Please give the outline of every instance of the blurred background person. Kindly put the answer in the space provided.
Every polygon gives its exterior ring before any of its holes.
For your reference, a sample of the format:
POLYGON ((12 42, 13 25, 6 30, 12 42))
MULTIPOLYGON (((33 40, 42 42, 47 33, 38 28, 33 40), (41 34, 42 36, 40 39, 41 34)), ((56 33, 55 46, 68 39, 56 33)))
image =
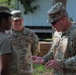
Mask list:
POLYGON ((12 17, 10 9, 8 7, 4 6, 0 6, 0 75, 18 75, 16 74, 17 68, 17 53, 13 48, 11 43, 8 37, 5 33, 5 31, 10 29, 11 27, 12 22, 11 15, 12 17))
POLYGON ((12 20, 12 28, 8 31, 6 33, 10 38, 12 44, 14 48, 14 50, 15 48, 18 53, 18 74, 21 75, 32 75, 33 71, 32 61, 31 56, 34 55, 38 55, 38 51, 39 53, 38 48, 38 42, 39 44, 38 36, 31 30, 23 26, 24 21, 22 16, 22 12, 19 10, 15 10, 10 13, 13 15, 12 20))

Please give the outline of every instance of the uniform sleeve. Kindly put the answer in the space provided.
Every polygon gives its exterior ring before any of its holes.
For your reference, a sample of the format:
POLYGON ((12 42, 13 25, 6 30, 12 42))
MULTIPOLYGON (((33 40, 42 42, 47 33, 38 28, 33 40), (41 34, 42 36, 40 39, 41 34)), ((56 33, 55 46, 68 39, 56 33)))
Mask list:
POLYGON ((76 70, 76 55, 72 57, 65 60, 64 63, 64 68, 75 70, 76 70))
POLYGON ((73 29, 72 33, 70 34, 70 40, 69 40, 70 42, 69 43, 70 44, 71 53, 70 54, 72 55, 70 57, 63 60, 64 66, 61 65, 60 66, 62 66, 63 68, 70 70, 71 69, 71 70, 76 70, 76 29, 73 29), (71 41, 70 40, 71 40, 71 41))
POLYGON ((39 46, 38 48, 39 41, 38 37, 34 32, 32 36, 33 36, 32 40, 33 38, 32 47, 32 55, 38 55, 39 51, 39 46))
POLYGON ((56 46, 56 44, 54 40, 53 39, 52 45, 49 51, 46 55, 43 56, 43 58, 45 62, 45 63, 52 59, 54 59, 53 56, 53 50, 55 50, 56 46))
POLYGON ((9 40, 7 39, 2 39, 4 40, 0 40, 0 55, 9 53, 13 52, 11 50, 11 48, 12 47, 9 40))
POLYGON ((61 38, 61 34, 60 34, 57 32, 55 32, 53 38, 52 46, 51 47, 48 53, 43 57, 45 61, 45 63, 52 59, 54 59, 54 55, 53 57, 54 54, 54 50, 55 51, 59 44, 59 42, 61 38))
POLYGON ((72 69, 72 70, 75 69, 76 71, 76 34, 72 33, 74 34, 72 37, 72 46, 71 44, 72 50, 72 56, 64 61, 65 67, 65 68, 72 69))

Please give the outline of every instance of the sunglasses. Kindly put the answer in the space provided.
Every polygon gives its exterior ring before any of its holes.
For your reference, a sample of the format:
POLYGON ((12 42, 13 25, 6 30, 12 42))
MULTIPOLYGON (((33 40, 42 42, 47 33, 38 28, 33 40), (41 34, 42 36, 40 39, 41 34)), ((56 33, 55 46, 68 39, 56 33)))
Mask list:
POLYGON ((53 22, 51 22, 52 25, 57 23, 58 22, 64 17, 66 16, 63 16, 63 17, 53 22))

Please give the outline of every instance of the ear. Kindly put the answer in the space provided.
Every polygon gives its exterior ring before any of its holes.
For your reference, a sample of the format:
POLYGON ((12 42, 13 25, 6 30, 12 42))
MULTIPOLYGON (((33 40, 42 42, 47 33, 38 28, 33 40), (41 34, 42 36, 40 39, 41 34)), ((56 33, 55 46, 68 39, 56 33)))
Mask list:
POLYGON ((64 15, 63 20, 64 21, 68 20, 67 19, 64 15))
POLYGON ((67 17, 64 16, 62 19, 62 20, 64 24, 67 23, 67 17))
POLYGON ((22 22, 24 22, 24 19, 22 17, 22 22))

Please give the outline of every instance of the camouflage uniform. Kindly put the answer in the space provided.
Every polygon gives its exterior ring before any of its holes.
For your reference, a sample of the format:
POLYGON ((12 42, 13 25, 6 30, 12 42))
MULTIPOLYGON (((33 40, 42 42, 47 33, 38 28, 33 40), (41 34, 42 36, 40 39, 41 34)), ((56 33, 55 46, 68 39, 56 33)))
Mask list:
POLYGON ((31 56, 33 55, 37 55, 38 53, 38 37, 29 29, 24 27, 24 29, 23 30, 18 32, 19 31, 14 31, 13 29, 9 31, 7 31, 7 33, 9 36, 13 46, 16 51, 17 49, 18 55, 18 71, 17 75, 32 75, 33 69, 32 65, 32 61, 31 56))
POLYGON ((53 36, 52 46, 51 47, 48 53, 43 57, 45 59, 45 63, 46 62, 53 58, 53 51, 55 51, 59 44, 59 42, 61 39, 62 32, 58 32, 56 30, 53 36))
MULTIPOLYGON (((76 40, 75 42, 76 38, 76 26, 74 23, 69 29, 62 33, 62 35, 58 43, 53 43, 53 45, 51 49, 48 54, 44 56, 44 58, 45 62, 50 61, 48 60, 54 59, 58 61, 61 68, 58 70, 54 70, 54 74, 57 75, 76 75, 76 40), (63 64, 59 62, 62 61, 64 62, 64 65, 61 65, 63 64)), ((49 13, 49 15, 50 17, 48 22, 52 23, 53 22, 58 18, 61 18, 63 15, 64 14, 66 13, 65 9, 63 8, 65 7, 63 7, 61 2, 58 3, 52 7, 53 8, 49 10, 50 15, 49 13)))

